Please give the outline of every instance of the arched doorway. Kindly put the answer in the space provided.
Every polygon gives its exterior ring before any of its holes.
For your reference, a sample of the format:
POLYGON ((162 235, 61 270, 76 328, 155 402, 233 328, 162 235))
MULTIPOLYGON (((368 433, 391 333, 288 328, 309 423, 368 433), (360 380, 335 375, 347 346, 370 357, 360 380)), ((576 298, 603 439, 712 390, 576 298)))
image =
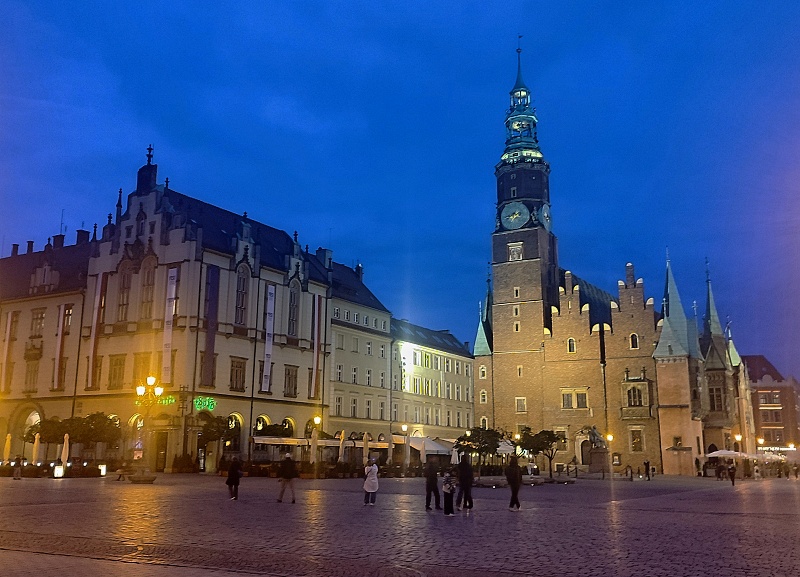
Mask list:
POLYGON ((589 465, 591 461, 591 455, 590 455, 592 444, 588 439, 581 442, 580 446, 581 458, 581 464, 585 465, 589 465))

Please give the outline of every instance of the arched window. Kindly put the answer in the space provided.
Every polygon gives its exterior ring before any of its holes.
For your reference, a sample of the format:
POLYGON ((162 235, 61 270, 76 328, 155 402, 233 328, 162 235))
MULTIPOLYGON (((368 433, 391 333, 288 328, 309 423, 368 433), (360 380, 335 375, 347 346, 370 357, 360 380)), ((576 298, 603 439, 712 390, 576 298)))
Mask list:
POLYGON ((630 335, 630 349, 638 349, 639 347, 639 339, 638 334, 634 333, 630 335))
POLYGON ((482 365, 481 364, 479 371, 479 378, 482 379, 486 379, 487 377, 487 370, 486 366, 482 365))
POLYGON ((288 431, 288 435, 289 437, 293 437, 294 433, 294 424, 292 420, 293 419, 286 417, 288 418, 283 419, 282 423, 281 423, 284 428, 288 431))
POLYGON ((480 418, 480 427, 484 429, 488 429, 488 418, 484 416, 480 418))
POLYGON ((480 404, 486 404, 487 402, 488 394, 487 396, 487 391, 484 389, 482 389, 479 394, 479 400, 480 404))
POLYGON ((120 270, 118 300, 118 309, 117 320, 118 322, 127 321, 130 298, 130 293, 132 278, 132 272, 130 268, 126 267, 120 270))
POLYGON ((575 353, 576 351, 576 342, 574 338, 569 338, 567 342, 567 347, 568 353, 575 353))
POLYGON ((255 424, 253 428, 253 435, 259 435, 269 424, 269 417, 265 415, 261 415, 256 418, 255 424))
POLYGON ((236 301, 235 304, 235 324, 241 325, 245 325, 247 320, 247 304, 249 277, 249 270, 247 266, 243 265, 238 268, 237 273, 236 301))
POLYGON ((289 311, 287 332, 289 336, 297 337, 298 311, 298 307, 300 292, 300 287, 298 281, 293 281, 289 288, 289 311))
POLYGON ((643 398, 641 389, 637 387, 632 387, 628 389, 627 393, 628 407, 636 407, 643 406, 643 398))
POLYGON ((153 314, 153 306, 156 268, 156 263, 153 259, 148 259, 141 269, 141 297, 140 318, 144 320, 148 320, 152 318, 153 314))
POLYGON ((234 413, 228 416, 228 433, 226 434, 226 438, 224 450, 227 451, 239 451, 241 444, 241 434, 242 416, 236 413, 234 413))

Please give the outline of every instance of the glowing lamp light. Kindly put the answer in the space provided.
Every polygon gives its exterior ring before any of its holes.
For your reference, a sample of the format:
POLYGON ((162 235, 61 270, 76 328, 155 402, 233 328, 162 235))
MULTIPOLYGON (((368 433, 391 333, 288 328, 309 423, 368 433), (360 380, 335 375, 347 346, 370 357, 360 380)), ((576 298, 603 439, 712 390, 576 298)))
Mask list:
POLYGON ((795 445, 794 443, 790 443, 789 442, 788 447, 790 450, 794 450, 795 449, 795 445))
POLYGON ((515 440, 519 441, 520 439, 520 434, 518 433, 517 432, 514 436, 515 440))
POLYGON ((470 437, 471 435, 471 430, 466 430, 465 433, 467 437, 470 437))
POLYGON ((139 397, 144 396, 146 391, 146 387, 143 385, 138 385, 136 388, 136 392, 139 397))
POLYGON ((62 465, 56 465, 54 468, 54 478, 63 478, 64 476, 64 466, 62 465))
POLYGON ((609 434, 606 435, 606 439, 608 442, 612 442, 614 438, 613 436, 614 435, 609 433, 609 434))
POLYGON ((742 436, 741 434, 738 434, 734 435, 734 437, 737 442, 740 442, 742 440, 742 436))
POLYGON ((151 387, 155 385, 156 379, 154 376, 148 376, 146 379, 147 385, 151 387))
POLYGON ((757 441, 759 445, 763 445, 765 441, 763 437, 762 439, 761 437, 757 439, 757 441))
POLYGON ((401 424, 401 428, 403 432, 403 433, 407 433, 408 429, 408 425, 407 424, 403 424, 402 426, 401 424))
POLYGON ((160 397, 163 393, 164 389, 162 386, 158 386, 154 388, 154 392, 157 397, 160 397))
POLYGON ((314 425, 319 426, 321 422, 321 417, 317 415, 318 416, 314 416, 313 421, 314 425))
POLYGON ((107 472, 107 465, 105 464, 98 465, 101 477, 105 477, 107 472))

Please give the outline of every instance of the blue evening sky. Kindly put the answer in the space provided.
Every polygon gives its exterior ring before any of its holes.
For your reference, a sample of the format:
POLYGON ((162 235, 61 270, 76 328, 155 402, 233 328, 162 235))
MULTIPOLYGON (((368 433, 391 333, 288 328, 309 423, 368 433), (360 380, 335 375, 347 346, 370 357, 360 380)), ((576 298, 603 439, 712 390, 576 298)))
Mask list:
POLYGON ((667 246, 687 313, 696 299, 701 316, 705 305, 705 257, 709 259, 716 302, 724 324, 729 316, 740 354, 765 354, 782 372, 800 375, 797 296, 800 165, 800 2, 685 1, 661 2, 344 2, 25 2, 6 0, 0 48, 0 256, 10 255, 11 244, 34 240, 37 249, 58 232, 63 208, 68 241, 73 244, 75 229, 103 223, 114 209, 117 188, 131 192, 148 143, 154 146, 160 181, 169 176, 171 188, 299 235, 302 245, 331 247, 338 262, 364 265, 367 284, 395 315, 430 328, 451 330, 460 340, 472 342, 485 289, 496 198, 493 171, 505 144, 503 121, 516 71, 517 33, 522 34, 523 74, 537 104, 541 148, 552 166, 551 201, 561 265, 613 294, 629 260, 645 280, 646 292, 660 304, 667 246))

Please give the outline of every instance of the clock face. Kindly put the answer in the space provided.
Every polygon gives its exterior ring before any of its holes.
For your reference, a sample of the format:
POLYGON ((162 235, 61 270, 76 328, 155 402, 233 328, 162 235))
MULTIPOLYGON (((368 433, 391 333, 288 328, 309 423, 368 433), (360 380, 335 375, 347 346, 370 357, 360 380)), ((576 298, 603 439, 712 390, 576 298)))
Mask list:
POLYGON ((528 208, 522 202, 513 202, 508 204, 502 209, 501 216, 501 221, 504 227, 509 230, 518 229, 528 222, 531 216, 528 208))
POLYGON ((539 219, 548 232, 551 230, 551 216, 549 206, 545 204, 541 208, 539 212, 539 219))

